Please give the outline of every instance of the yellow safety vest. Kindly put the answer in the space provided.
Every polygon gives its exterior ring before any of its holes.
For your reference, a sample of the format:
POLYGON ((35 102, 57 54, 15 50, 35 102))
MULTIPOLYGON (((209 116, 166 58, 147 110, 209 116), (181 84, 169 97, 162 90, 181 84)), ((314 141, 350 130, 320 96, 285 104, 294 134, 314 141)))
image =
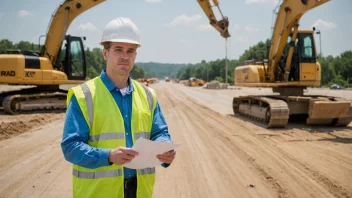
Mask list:
MULTIPOLYGON (((88 145, 98 148, 113 149, 120 147, 126 147, 124 121, 118 106, 110 92, 99 77, 97 77, 81 85, 70 89, 67 98, 67 105, 74 94, 77 99, 79 106, 88 125, 90 130, 88 145)), ((86 168, 73 164, 73 197, 92 198, 98 197, 111 198, 109 197, 120 198, 124 198, 124 174, 123 167, 115 164, 109 166, 105 166, 94 169, 86 168)), ((140 136, 149 140, 152 126, 153 113, 156 106, 156 96, 154 90, 146 87, 133 80, 134 91, 132 93, 132 109, 131 128, 133 144, 140 136)), ((147 198, 152 197, 155 180, 155 168, 137 169, 137 198, 147 198)))

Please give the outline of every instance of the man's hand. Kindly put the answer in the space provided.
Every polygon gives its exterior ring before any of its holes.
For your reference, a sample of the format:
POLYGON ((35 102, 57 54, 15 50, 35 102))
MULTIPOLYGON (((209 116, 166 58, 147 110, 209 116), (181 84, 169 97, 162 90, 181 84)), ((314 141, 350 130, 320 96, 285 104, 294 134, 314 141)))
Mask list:
POLYGON ((138 155, 138 152, 135 151, 129 148, 121 147, 119 147, 119 148, 111 150, 109 154, 109 162, 111 162, 118 165, 123 165, 123 164, 131 162, 132 159, 134 159, 134 157, 138 155))
POLYGON ((162 154, 160 154, 156 156, 160 161, 167 164, 171 164, 175 158, 176 155, 176 151, 172 150, 167 152, 166 152, 162 154))

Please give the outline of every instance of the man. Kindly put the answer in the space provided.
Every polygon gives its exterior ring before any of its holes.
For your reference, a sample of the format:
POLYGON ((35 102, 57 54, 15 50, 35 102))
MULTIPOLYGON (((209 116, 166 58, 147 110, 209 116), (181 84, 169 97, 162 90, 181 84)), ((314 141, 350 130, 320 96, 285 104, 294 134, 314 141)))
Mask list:
MULTIPOLYGON (((126 18, 117 18, 108 23, 104 29, 101 44, 104 48, 102 53, 106 62, 106 69, 101 72, 100 76, 69 90, 67 101, 68 105, 65 124, 61 146, 66 159, 73 164, 73 197, 114 197, 118 198, 129 197, 139 198, 152 197, 155 175, 155 168, 150 168, 134 170, 122 166, 135 158, 139 154, 131 148, 137 139, 141 137, 155 141, 171 142, 166 122, 158 104, 154 90, 143 86, 130 78, 129 74, 133 67, 140 41, 139 30, 131 20, 126 18)), ((174 160, 176 152, 170 151, 157 156, 165 168, 174 160)))

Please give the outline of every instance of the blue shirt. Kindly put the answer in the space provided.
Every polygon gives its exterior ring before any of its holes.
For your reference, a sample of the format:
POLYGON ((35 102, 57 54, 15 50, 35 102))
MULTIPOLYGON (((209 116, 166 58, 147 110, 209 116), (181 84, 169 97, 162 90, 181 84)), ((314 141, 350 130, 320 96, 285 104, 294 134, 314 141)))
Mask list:
MULTIPOLYGON (((87 168, 97 168, 103 166, 109 166, 108 157, 111 149, 105 149, 92 147, 87 144, 90 131, 88 125, 85 120, 77 101, 76 97, 73 95, 67 108, 66 117, 61 145, 65 159, 74 164, 87 168)), ((124 120, 126 143, 126 148, 131 148, 133 145, 131 133, 132 98, 132 93, 134 89, 131 79, 128 80, 129 84, 124 95, 121 93, 120 89, 115 86, 106 74, 104 69, 99 76, 112 95, 119 108, 124 120)), ((168 132, 168 127, 159 105, 158 101, 154 113, 150 140, 164 142, 171 142, 171 138, 168 132)), ((134 169, 124 168, 125 179, 127 179, 136 177, 136 172, 134 169)), ((164 168, 169 165, 163 164, 164 168)))

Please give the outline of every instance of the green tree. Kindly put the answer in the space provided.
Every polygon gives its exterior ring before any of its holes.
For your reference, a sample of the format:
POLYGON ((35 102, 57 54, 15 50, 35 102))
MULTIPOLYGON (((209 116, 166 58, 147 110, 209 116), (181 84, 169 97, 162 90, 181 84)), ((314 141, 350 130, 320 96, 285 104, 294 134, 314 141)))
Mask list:
POLYGON ((214 80, 216 80, 220 82, 224 82, 224 79, 222 77, 218 76, 214 78, 216 79, 214 80))
POLYGON ((35 50, 34 44, 26 41, 21 41, 15 45, 15 48, 18 49, 25 51, 35 50))
POLYGON ((336 84, 341 85, 345 87, 348 87, 349 85, 347 81, 340 75, 338 75, 334 77, 335 78, 331 80, 328 84, 329 86, 333 84, 336 84))
POLYGON ((11 49, 15 49, 15 48, 12 42, 7 39, 4 39, 0 41, 0 51, 3 51, 11 49))
POLYGON ((344 79, 350 84, 352 84, 352 51, 346 51, 342 53, 341 54, 339 58, 338 56, 338 59, 340 63, 340 67, 336 69, 340 69, 339 72, 343 78, 344 79))

